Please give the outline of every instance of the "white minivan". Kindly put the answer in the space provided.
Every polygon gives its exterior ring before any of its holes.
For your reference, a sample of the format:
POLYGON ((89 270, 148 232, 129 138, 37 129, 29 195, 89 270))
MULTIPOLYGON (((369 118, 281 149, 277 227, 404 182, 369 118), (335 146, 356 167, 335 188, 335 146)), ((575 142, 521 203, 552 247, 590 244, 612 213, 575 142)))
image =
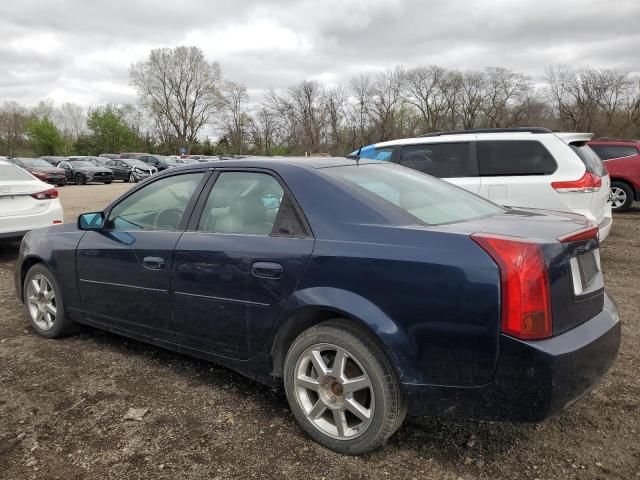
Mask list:
POLYGON ((50 185, 41 181, 23 169, 5 160, 0 159, 0 239, 8 239, 19 238, 32 229, 63 223, 63 209, 58 197, 58 191, 50 185))
POLYGON ((481 129, 433 133, 419 137, 382 142, 364 147, 351 154, 366 158, 391 161, 445 180, 502 205, 509 206, 567 211, 583 215, 599 226, 601 242, 607 237, 612 225, 611 204, 609 199, 610 179, 600 159, 586 143, 593 137, 591 133, 562 133, 543 128, 512 128, 508 129, 481 129))

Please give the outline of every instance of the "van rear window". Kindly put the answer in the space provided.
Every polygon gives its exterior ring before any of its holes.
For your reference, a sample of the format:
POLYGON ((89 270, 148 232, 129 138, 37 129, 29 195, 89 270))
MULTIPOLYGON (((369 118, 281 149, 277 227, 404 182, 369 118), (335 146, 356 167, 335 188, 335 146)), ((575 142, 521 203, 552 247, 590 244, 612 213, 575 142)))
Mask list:
POLYGON ((511 176, 534 175, 550 175, 557 169, 557 165, 553 157, 539 141, 527 141, 490 140, 477 142, 477 152, 480 176, 511 176))
POLYGON ((601 159, 585 142, 574 142, 569 145, 582 161, 585 166, 587 171, 602 177, 607 175, 607 172, 601 159))

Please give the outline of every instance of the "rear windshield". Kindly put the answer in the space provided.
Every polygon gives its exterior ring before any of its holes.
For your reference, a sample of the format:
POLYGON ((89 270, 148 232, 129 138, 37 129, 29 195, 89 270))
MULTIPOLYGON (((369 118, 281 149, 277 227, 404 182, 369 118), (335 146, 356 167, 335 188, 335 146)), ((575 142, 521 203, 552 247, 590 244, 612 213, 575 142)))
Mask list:
POLYGON ((33 181, 34 179, 31 175, 17 166, 4 164, 0 164, 0 182, 7 181, 33 181))
POLYGON ((601 177, 606 176, 607 172, 600 157, 584 142, 576 142, 569 145, 576 154, 577 154, 584 164, 588 172, 595 174, 601 177))
POLYGON ((414 217, 421 222, 428 225, 436 225, 464 221, 499 214, 505 211, 502 207, 446 182, 404 167, 390 164, 365 164, 356 166, 345 166, 328 168, 324 170, 328 175, 350 187, 389 203, 414 217))

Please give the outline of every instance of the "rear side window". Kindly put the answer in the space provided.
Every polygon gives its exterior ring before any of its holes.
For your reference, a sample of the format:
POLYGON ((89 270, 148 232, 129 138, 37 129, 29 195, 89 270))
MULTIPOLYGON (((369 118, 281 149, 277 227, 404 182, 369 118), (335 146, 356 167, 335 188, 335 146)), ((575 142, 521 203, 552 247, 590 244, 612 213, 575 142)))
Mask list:
POLYGON ((478 177, 478 168, 476 160, 472 154, 471 143, 468 142, 464 143, 443 143, 415 145, 403 147, 401 153, 400 164, 406 167, 440 178, 473 177, 478 177))
POLYGON ((20 168, 11 164, 0 164, 0 181, 34 181, 34 178, 29 174, 20 168))
POLYGON ((477 141, 477 151, 480 176, 510 176, 533 175, 550 175, 556 170, 557 165, 553 157, 539 141, 477 141))
POLYGON ((602 160, 606 160, 615 158, 619 158, 631 156, 638 155, 638 149, 632 146, 612 145, 589 145, 592 150, 595 151, 602 160))
POLYGON ((602 177, 607 175, 607 172, 600 157, 584 142, 576 142, 571 144, 570 145, 571 149, 577 154, 585 166, 587 171, 602 177))

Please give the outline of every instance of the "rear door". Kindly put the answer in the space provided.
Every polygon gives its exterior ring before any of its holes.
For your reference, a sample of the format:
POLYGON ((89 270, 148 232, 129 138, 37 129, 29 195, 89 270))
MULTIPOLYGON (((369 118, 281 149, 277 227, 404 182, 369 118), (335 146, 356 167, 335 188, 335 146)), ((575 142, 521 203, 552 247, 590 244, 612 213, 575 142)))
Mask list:
POLYGON ((396 161, 402 165, 450 182, 474 193, 478 193, 480 189, 480 179, 478 175, 478 166, 475 154, 475 145, 473 142, 455 142, 451 143, 445 142, 411 145, 402 146, 396 161))
POLYGON ((280 311, 295 288, 310 258, 314 243, 307 225, 291 194, 280 179, 267 171, 221 171, 208 195, 203 194, 188 230, 181 237, 176 247, 171 279, 174 298, 174 325, 179 343, 192 349, 238 359, 249 359, 259 350, 272 327, 280 311))

